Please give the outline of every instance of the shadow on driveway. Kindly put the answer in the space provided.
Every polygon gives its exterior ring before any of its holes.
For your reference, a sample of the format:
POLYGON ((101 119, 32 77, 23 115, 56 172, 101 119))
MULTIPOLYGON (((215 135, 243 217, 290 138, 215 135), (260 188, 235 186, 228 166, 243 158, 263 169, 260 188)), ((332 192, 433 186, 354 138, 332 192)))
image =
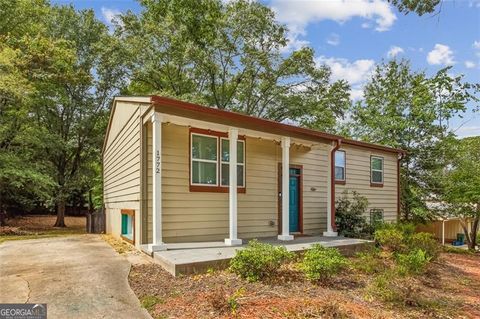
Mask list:
POLYGON ((0 244, 0 303, 47 303, 48 318, 124 318, 128 319, 145 318, 151 318, 145 309, 141 308, 138 300, 128 284, 128 276, 130 269, 130 263, 123 257, 119 255, 105 242, 97 235, 82 235, 78 236, 31 240, 10 241, 0 244))

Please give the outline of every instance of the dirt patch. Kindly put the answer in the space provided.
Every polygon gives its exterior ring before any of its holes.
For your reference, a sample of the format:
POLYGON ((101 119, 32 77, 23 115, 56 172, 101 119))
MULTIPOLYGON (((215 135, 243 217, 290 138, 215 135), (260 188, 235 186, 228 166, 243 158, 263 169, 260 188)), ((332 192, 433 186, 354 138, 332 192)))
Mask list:
POLYGON ((57 217, 53 215, 27 215, 14 218, 7 221, 8 226, 0 227, 0 243, 10 240, 35 239, 70 235, 83 234, 86 232, 85 227, 86 221, 86 217, 73 217, 69 216, 65 217, 66 228, 53 227, 57 217))
POLYGON ((131 287, 141 300, 156 301, 148 303, 149 312, 155 318, 340 318, 480 318, 480 255, 464 255, 445 253, 437 262, 433 263, 425 275, 399 284, 409 285, 408 290, 414 300, 411 304, 399 302, 388 302, 375 298, 368 298, 367 289, 376 275, 368 275, 351 268, 325 283, 313 283, 304 279, 292 265, 284 265, 276 278, 261 282, 249 283, 227 271, 214 271, 201 275, 173 277, 156 264, 133 265, 129 279, 131 287))
MULTIPOLYGON (((36 231, 42 231, 54 229, 53 225, 55 224, 56 219, 56 215, 26 215, 14 218, 7 221, 8 226, 13 227, 17 227, 23 230, 36 231)), ((86 217, 82 216, 65 216, 65 223, 68 229, 85 230, 86 221, 86 217)))

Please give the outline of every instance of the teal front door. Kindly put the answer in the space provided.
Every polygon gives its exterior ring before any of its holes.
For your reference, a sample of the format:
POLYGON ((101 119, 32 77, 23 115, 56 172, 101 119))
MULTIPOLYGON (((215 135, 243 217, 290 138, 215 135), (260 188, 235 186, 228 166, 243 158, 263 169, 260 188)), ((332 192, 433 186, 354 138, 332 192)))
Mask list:
POLYGON ((300 178, 301 170, 296 168, 290 168, 289 187, 289 232, 300 232, 299 221, 299 214, 300 192, 300 178))

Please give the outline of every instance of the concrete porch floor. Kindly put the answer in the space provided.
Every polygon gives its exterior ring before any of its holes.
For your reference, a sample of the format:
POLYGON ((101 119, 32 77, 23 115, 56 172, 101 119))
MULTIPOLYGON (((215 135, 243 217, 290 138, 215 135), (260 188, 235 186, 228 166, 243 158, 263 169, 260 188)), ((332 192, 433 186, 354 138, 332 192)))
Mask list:
MULTIPOLYGON (((175 276, 182 274, 191 274, 204 272, 210 268, 226 268, 230 259, 234 256, 237 250, 245 248, 248 241, 244 240, 243 246, 227 246, 222 242, 177 243, 175 244, 167 244, 167 250, 153 253, 154 261, 160 264, 166 270, 170 273, 175 276)), ((339 237, 305 236, 297 237, 291 241, 280 241, 275 238, 259 238, 258 241, 275 245, 284 245, 289 251, 296 252, 301 252, 309 248, 314 244, 320 244, 326 247, 333 247, 338 248, 344 255, 353 255, 355 252, 360 251, 373 244, 373 241, 359 239, 339 237)))

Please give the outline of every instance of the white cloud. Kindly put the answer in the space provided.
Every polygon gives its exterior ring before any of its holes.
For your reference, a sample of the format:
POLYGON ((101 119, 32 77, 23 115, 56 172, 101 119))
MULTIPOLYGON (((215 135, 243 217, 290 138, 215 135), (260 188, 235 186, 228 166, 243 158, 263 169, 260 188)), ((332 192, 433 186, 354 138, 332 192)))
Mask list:
POLYGON ((457 129, 455 132, 457 136, 461 137, 480 136, 480 125, 474 125, 470 126, 463 126, 457 129))
POLYGON ((327 38, 326 42, 331 45, 334 46, 336 46, 340 44, 340 36, 338 34, 334 33, 333 33, 327 38))
POLYGON ((352 85, 357 84, 362 82, 370 75, 373 70, 375 64, 374 60, 368 59, 362 59, 351 62, 346 59, 320 56, 315 60, 319 64, 324 64, 330 67, 332 72, 332 80, 338 80, 343 79, 348 81, 352 85))
POLYGON ((316 64, 324 64, 330 67, 332 74, 332 80, 346 80, 351 86, 351 95, 352 99, 357 100, 363 96, 363 86, 373 72, 375 65, 375 61, 370 59, 361 59, 351 62, 346 59, 332 57, 328 58, 324 56, 321 56, 316 59, 316 64))
POLYGON ((391 46, 388 52, 387 51, 387 55, 389 58, 393 58, 395 57, 399 54, 404 53, 404 49, 398 46, 391 46))
POLYGON ((366 29, 371 28, 371 24, 367 22, 363 22, 361 25, 361 27, 366 29))
POLYGON ((364 0, 348 1, 340 0, 318 1, 301 1, 273 0, 271 4, 280 21, 295 26, 294 30, 301 33, 308 23, 323 20, 333 20, 342 23, 354 17, 361 17, 368 20, 373 20, 376 24, 376 31, 386 31, 391 27, 396 19, 394 12, 389 4, 383 1, 377 0, 364 0))
POLYGON ((480 40, 478 41, 474 41, 472 45, 472 46, 475 50, 476 51, 475 54, 479 59, 480 57, 480 40))
POLYGON ((309 41, 301 39, 299 39, 297 35, 289 31, 287 34, 287 39, 288 41, 286 46, 281 48, 280 52, 289 52, 300 49, 303 47, 307 46, 311 43, 309 41))
POLYGON ((439 64, 448 65, 452 65, 455 63, 453 53, 449 46, 442 44, 435 44, 433 50, 428 53, 427 58, 427 62, 432 65, 441 65, 439 64))
POLYGON ((470 68, 469 69, 477 67, 475 66, 477 65, 473 62, 468 60, 464 62, 466 68, 470 68))
POLYGON ((478 0, 472 0, 470 1, 469 2, 469 7, 473 7, 480 8, 480 1, 478 0))
POLYGON ((101 12, 104 20, 107 24, 111 26, 113 20, 114 22, 121 13, 121 11, 116 9, 101 7, 101 12))
MULTIPOLYGON (((290 33, 291 42, 295 42, 297 38, 306 35, 306 28, 308 24, 325 20, 333 20, 339 23, 343 23, 355 17, 360 17, 375 25, 375 30, 380 32, 389 30, 397 18, 390 4, 381 0, 363 0, 347 1, 343 0, 315 1, 306 1, 272 0, 270 5, 276 14, 277 19, 288 26, 290 33)), ((362 27, 370 27, 366 25, 362 23, 362 27)))
POLYGON ((353 88, 353 86, 350 91, 350 96, 353 101, 357 101, 363 98, 363 87, 357 87, 353 88))

